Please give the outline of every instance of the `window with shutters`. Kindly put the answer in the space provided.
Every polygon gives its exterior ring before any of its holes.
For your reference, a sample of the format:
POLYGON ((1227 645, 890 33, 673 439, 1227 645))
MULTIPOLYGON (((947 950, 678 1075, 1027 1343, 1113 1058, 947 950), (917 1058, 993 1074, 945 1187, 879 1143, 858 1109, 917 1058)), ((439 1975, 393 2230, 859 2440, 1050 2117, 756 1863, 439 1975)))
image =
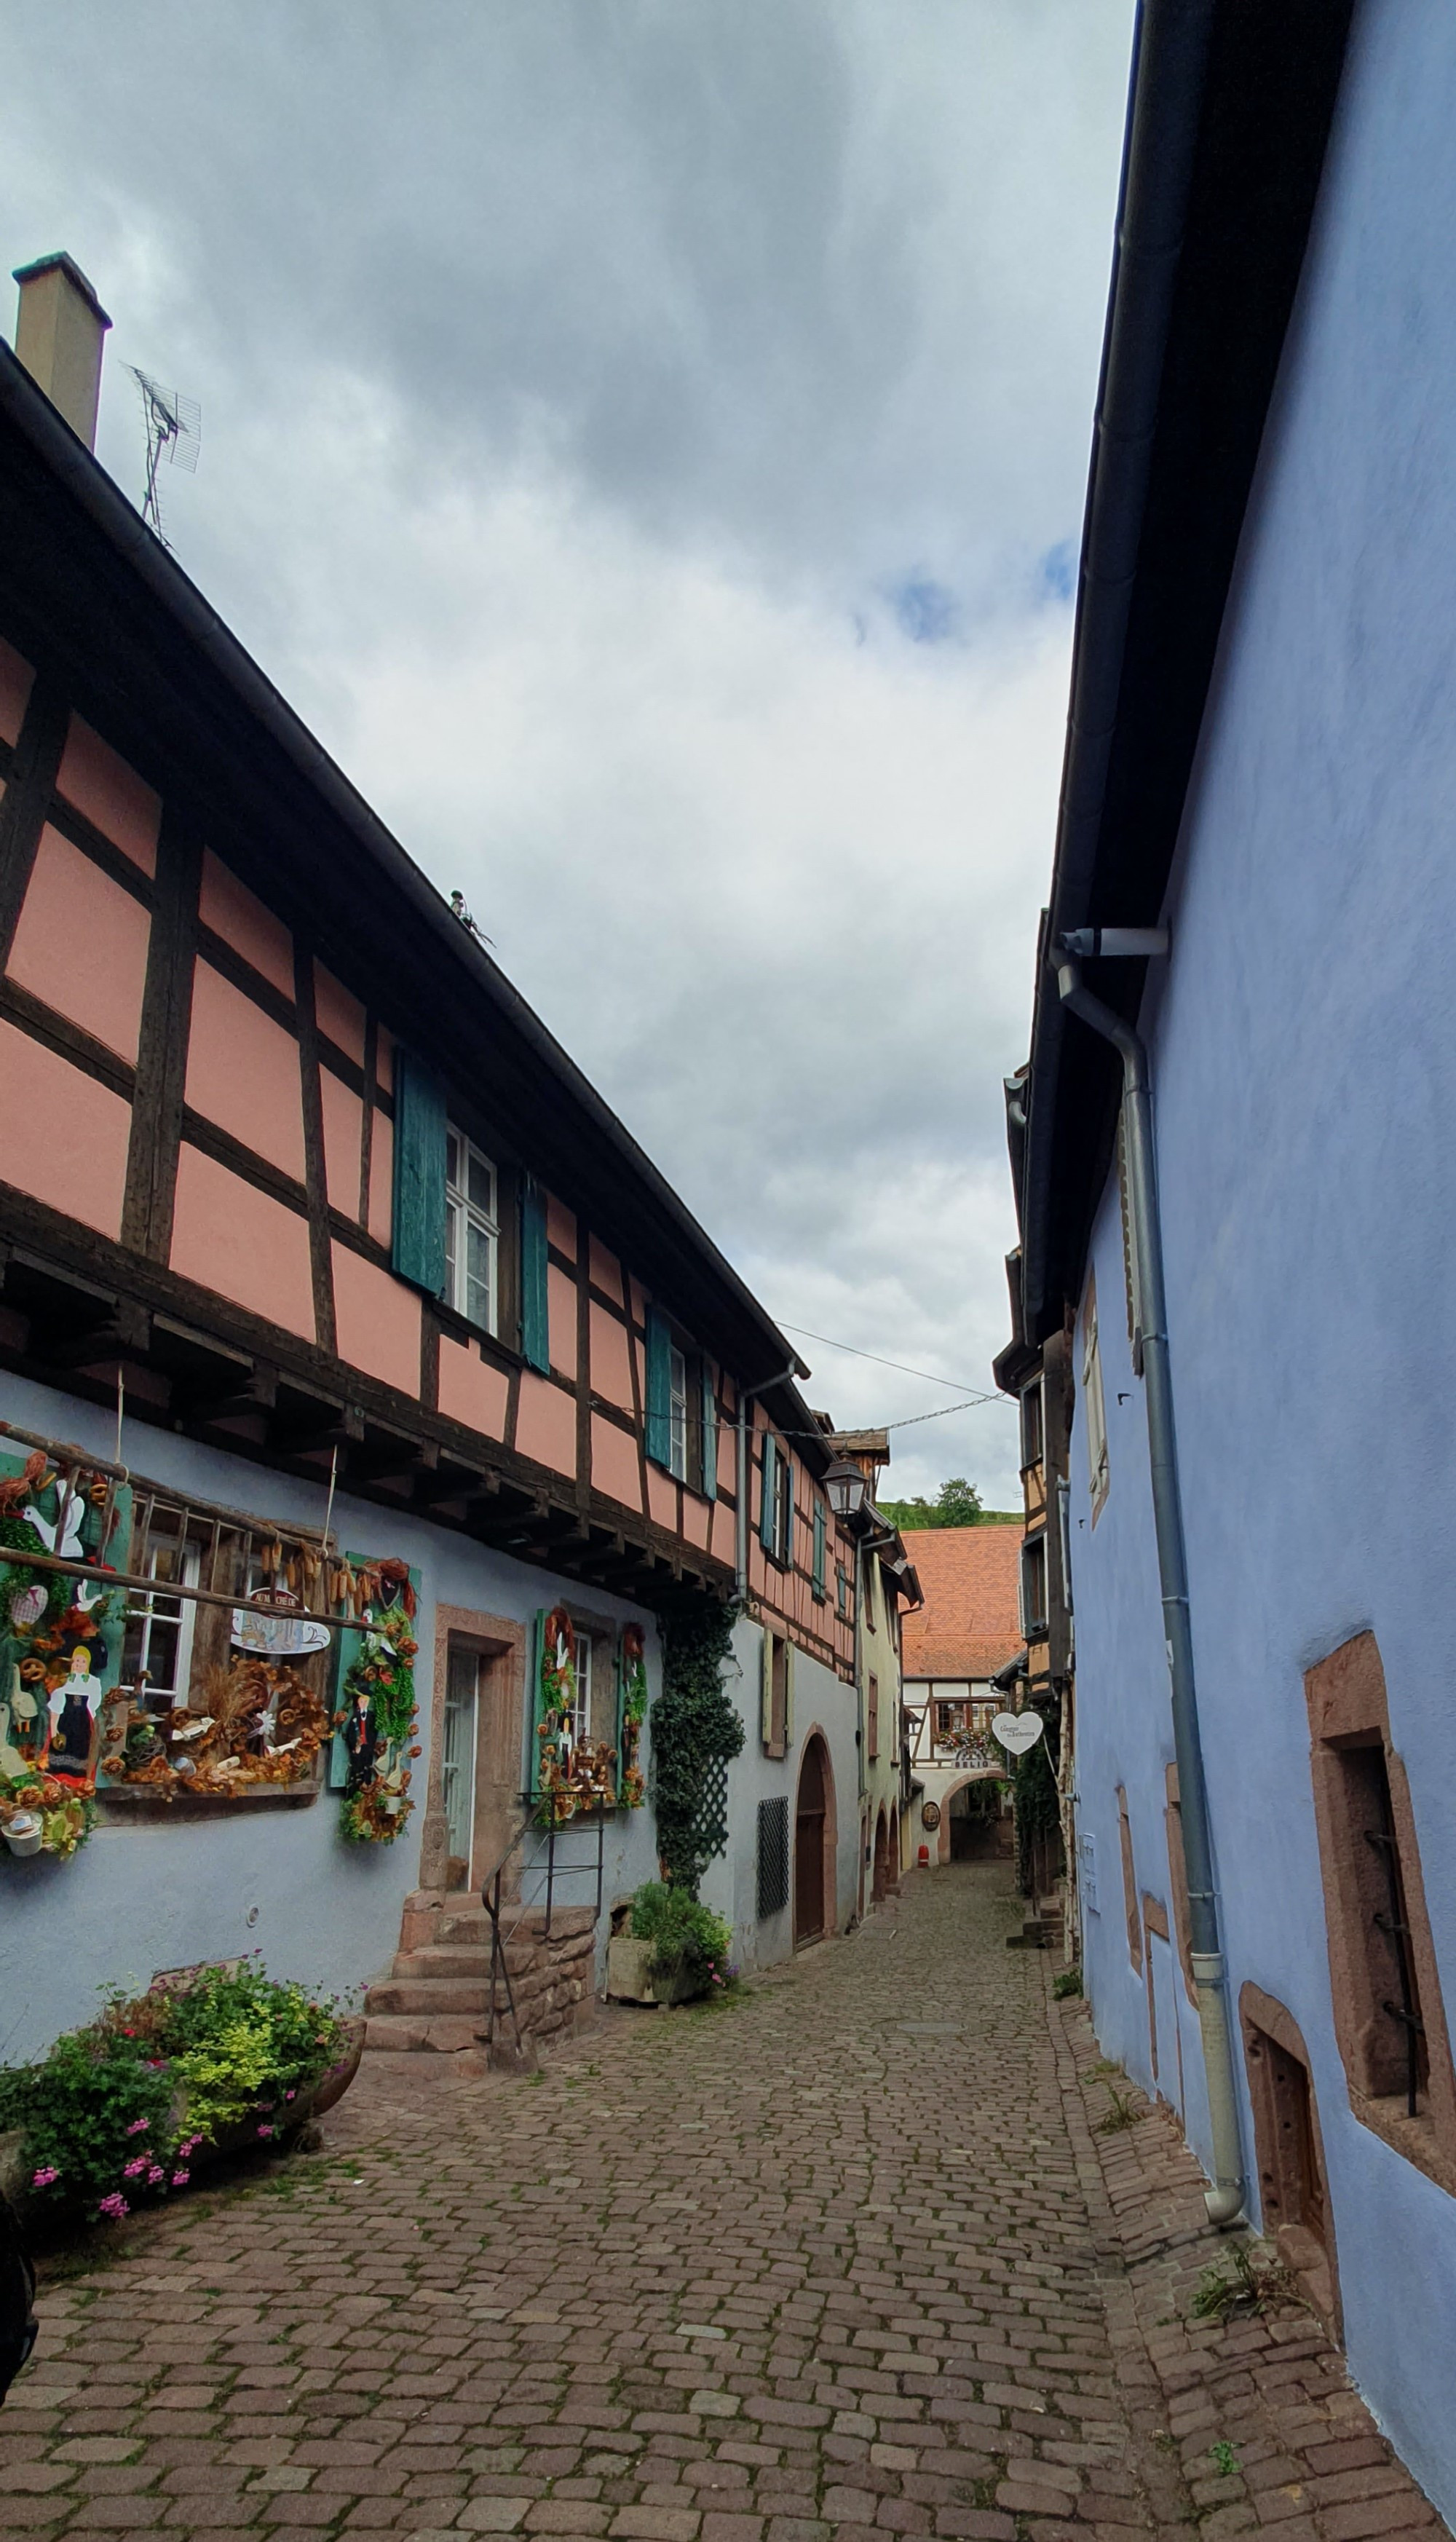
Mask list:
POLYGON ((496 1333, 498 1313, 499 1238, 496 1171, 494 1165, 462 1131, 450 1124, 446 1132, 445 1225, 445 1302, 482 1331, 496 1333))
POLYGON ((1021 1630, 1028 1639, 1045 1638, 1048 1622, 1048 1587, 1047 1540, 1045 1532, 1024 1541, 1021 1553, 1021 1630))
POLYGON ((791 1648, 786 1637, 769 1631, 764 1637, 764 1690, 762 1732, 763 1745, 770 1757, 780 1758, 787 1753, 789 1734, 791 1648))
POLYGON ((879 1724, 880 1708, 879 1683, 877 1676, 870 1674, 867 1681, 866 1724, 867 1754, 870 1761, 877 1761, 879 1755, 879 1724))
POLYGON ((1106 1500, 1109 1486, 1109 1468, 1104 1390, 1099 1348, 1095 1277, 1088 1284, 1083 1329, 1082 1395, 1088 1458, 1092 1517, 1094 1525, 1106 1500))
POLYGON ((772 1553, 775 1560, 786 1568, 792 1564, 793 1544, 794 1471, 791 1458, 780 1448, 776 1465, 772 1553))
POLYGON ((1023 1472, 1042 1463, 1044 1453, 1044 1436, 1042 1383, 1040 1377, 1023 1391, 1020 1400, 1021 1442, 1021 1464, 1023 1472))
POLYGON ((874 1554, 865 1554, 863 1558, 862 1575, 863 1621, 866 1631, 874 1631, 876 1619, 875 1582, 876 1564, 874 1554))
POLYGON ((646 1316, 646 1453, 653 1461, 708 1500, 717 1498, 718 1410, 711 1366, 661 1308, 649 1306, 646 1316))
POLYGON ((689 1400, 687 1360, 682 1350, 670 1342, 668 1354, 669 1374, 669 1470, 680 1480, 687 1480, 689 1473, 689 1400))
POLYGON ((789 1857, 788 1821, 788 1802, 786 1796, 761 1801, 758 1806, 757 1886, 757 1910, 759 1920, 763 1921, 782 1911, 788 1902, 789 1857))
POLYGON ((827 1534, 827 1518, 823 1503, 816 1501, 813 1518, 812 1591, 816 1601, 823 1604, 826 1600, 827 1534))
POLYGON ((849 1609, 847 1573, 845 1565, 839 1562, 837 1566, 837 1614, 839 1619, 846 1619, 849 1609))

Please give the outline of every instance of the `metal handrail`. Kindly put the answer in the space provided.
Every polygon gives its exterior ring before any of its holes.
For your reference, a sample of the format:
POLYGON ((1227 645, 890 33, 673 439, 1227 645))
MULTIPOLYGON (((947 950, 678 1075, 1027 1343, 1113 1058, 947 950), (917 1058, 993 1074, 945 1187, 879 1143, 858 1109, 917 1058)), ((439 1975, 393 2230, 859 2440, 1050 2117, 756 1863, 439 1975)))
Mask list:
MULTIPOLYGON (((528 1913, 528 1901, 517 1901, 519 1910, 505 1934, 502 1930, 502 1884, 505 1870, 529 1832, 540 1827, 541 1796, 523 1795, 530 1807, 500 1860, 481 1885, 481 1905, 491 1922, 491 1951, 485 2042, 487 2051, 494 2047, 499 1987, 503 1982, 506 2006, 510 2014, 517 2053, 523 2046, 505 1945, 528 1913)), ((546 1888, 543 1939, 550 1939, 556 1878, 596 1872, 596 1897, 593 1925, 601 1918, 604 1878, 606 1809, 602 1806, 592 1813, 574 1813, 570 1821, 558 1823, 553 1808, 546 1829, 546 1888), (561 1825, 578 1825, 583 1818, 596 1820, 598 1839, 595 1862, 566 1862, 556 1867, 555 1840, 561 1825)), ((525 1867, 540 1869, 540 1862, 525 1867)))

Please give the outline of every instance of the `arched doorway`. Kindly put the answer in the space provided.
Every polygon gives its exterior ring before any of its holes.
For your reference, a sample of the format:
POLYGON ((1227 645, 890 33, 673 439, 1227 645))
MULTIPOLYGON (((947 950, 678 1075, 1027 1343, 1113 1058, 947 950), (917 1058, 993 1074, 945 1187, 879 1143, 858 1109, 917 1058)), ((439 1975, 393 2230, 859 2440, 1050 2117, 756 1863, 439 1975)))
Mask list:
POLYGON ((881 1903, 886 1896, 889 1883, 889 1838, 886 1815, 882 1807, 877 1818, 874 1842, 872 1897, 874 1903, 881 1903))
POLYGON ((824 1736, 816 1731, 806 1743, 800 1772, 795 1822, 794 1939, 796 1947, 823 1936, 834 1925, 835 1823, 833 1772, 824 1736))

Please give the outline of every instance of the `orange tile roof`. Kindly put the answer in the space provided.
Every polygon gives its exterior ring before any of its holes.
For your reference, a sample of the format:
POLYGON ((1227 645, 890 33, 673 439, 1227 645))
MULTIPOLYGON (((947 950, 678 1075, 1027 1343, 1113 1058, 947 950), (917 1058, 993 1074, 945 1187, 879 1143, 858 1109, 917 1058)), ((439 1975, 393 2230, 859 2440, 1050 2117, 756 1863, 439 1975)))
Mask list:
POLYGON ((988 1524, 970 1528, 904 1531, 907 1553, 917 1574, 926 1604, 918 1612, 906 1614, 903 1626, 903 1673, 907 1679, 987 1680, 1023 1647, 1018 1599, 1022 1527, 1018 1524, 988 1524))

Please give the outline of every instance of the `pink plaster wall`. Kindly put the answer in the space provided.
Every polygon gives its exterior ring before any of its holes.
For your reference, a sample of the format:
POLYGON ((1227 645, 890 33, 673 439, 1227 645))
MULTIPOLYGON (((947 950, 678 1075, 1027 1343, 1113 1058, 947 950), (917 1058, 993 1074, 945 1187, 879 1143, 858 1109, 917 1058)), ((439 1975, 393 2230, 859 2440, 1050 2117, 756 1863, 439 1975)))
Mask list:
POLYGON ((641 1507, 640 1468, 634 1440, 595 1413, 591 1423, 592 1483, 595 1488, 626 1507, 639 1512, 641 1507))
POLYGON ((334 1241, 331 1250, 337 1343, 339 1357, 416 1399, 420 1391, 421 1303, 419 1296, 377 1266, 334 1241))
POLYGON ((195 965, 191 1023, 185 1084, 186 1103, 299 1181, 305 1172, 299 1053, 296 1040, 240 990, 199 957, 195 965))
POLYGON ((171 1260, 173 1271, 312 1341, 315 1337, 308 1225, 305 1219, 184 1142, 180 1153, 171 1260))
POLYGON ((623 1296, 620 1269, 617 1258, 593 1235, 589 1240, 589 1274, 591 1282, 606 1296, 621 1305, 623 1296))
POLYGON ((8 1022, 0 1020, 0 1118, 6 1124, 0 1150, 0 1172, 8 1183, 71 1218, 114 1239, 119 1239, 130 1123, 129 1103, 8 1022))
POLYGON ((150 916, 138 901, 51 826, 43 830, 16 932, 8 969, 10 977, 127 1060, 136 1059, 150 930, 150 916))
POLYGON ((359 1211, 363 1109, 362 1099, 325 1067, 320 1071, 328 1202, 352 1220, 357 1220, 359 1211))
POLYGON ((320 1030, 362 1068, 365 1052, 365 1009, 316 958, 314 965, 316 1015, 320 1030))
POLYGON ((549 1265, 547 1271, 549 1351, 551 1367, 574 1381, 577 1373, 577 1293, 575 1282, 553 1265, 549 1265))
POLYGON ((648 1498, 648 1513, 657 1524, 676 1533, 678 1525, 678 1487, 674 1480, 650 1461, 647 1466, 648 1498))
POLYGON ((199 912, 203 924, 221 937, 292 1003, 295 996, 292 935, 232 871, 209 851, 204 851, 199 912))
POLYGON ((577 1256, 576 1217, 549 1193, 546 1197, 546 1226, 548 1242, 575 1261, 577 1256))
POLYGON ((442 1334, 439 1347, 438 1408, 443 1415, 486 1436, 499 1440, 504 1438, 509 1396, 509 1379, 504 1371, 482 1361, 476 1349, 442 1334))
POLYGON ((157 842, 161 813, 161 798, 78 715, 72 714, 57 779, 57 791, 147 873, 155 874, 157 842))
POLYGON ((369 1233, 388 1249, 392 1241, 393 1206, 393 1125, 388 1117, 376 1111, 373 1117, 368 1224, 369 1233))
POLYGON ((0 638, 0 735, 13 744, 18 741, 34 677, 32 667, 4 640, 0 638))
POLYGON ((709 1531, 709 1505, 692 1492, 685 1492, 683 1498, 683 1533, 686 1540, 698 1547, 706 1550, 709 1531))
POLYGON ((605 1399, 628 1411, 632 1410, 632 1393, 627 1337, 624 1327, 594 1302, 589 1308, 590 1377, 593 1389, 605 1399))
POLYGON ((522 1375, 518 1401, 515 1444, 520 1455, 563 1473, 574 1474, 576 1466, 576 1406, 573 1397, 535 1374, 528 1372, 522 1375))
POLYGON ((714 1505, 711 1533, 711 1550, 720 1559, 733 1564, 736 1560, 736 1551, 734 1514, 719 1504, 714 1505))
POLYGON ((737 1436, 736 1425, 720 1419, 717 1442, 717 1477, 720 1491, 734 1491, 736 1487, 737 1456, 737 1436))

